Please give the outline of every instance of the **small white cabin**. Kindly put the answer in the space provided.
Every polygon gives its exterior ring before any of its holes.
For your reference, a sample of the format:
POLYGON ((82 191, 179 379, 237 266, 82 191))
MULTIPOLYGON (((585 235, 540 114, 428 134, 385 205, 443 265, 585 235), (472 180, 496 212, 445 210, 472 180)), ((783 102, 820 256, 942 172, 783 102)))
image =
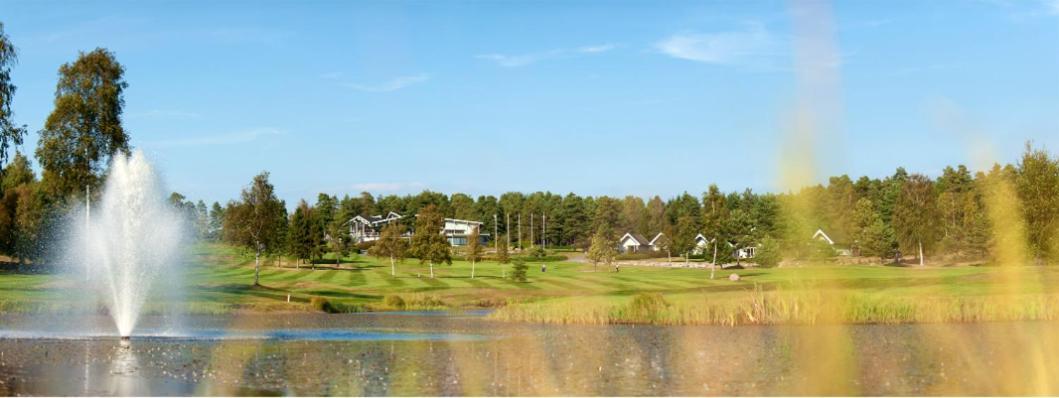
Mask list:
POLYGON ((665 233, 659 232, 655 237, 650 240, 648 244, 653 251, 658 251, 663 249, 668 243, 668 237, 663 234, 665 233))
POLYGON ((710 243, 712 243, 712 240, 708 239, 701 233, 697 234, 694 240, 695 241, 695 245, 692 251, 692 255, 702 255, 706 250, 710 243))
POLYGON ((848 256, 852 255, 852 251, 849 248, 836 245, 833 239, 829 235, 824 232, 822 228, 818 228, 814 234, 813 233, 812 239, 821 241, 826 243, 833 248, 835 252, 840 256, 848 256))
POLYGON ((619 241, 619 245, 622 252, 629 253, 637 252, 652 249, 650 241, 641 235, 630 232, 623 235, 619 241))

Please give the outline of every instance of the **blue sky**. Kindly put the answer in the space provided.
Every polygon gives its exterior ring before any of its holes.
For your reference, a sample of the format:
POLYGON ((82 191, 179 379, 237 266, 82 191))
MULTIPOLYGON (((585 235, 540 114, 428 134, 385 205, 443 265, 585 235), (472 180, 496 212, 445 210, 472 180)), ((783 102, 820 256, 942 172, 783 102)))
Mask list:
MULTIPOLYGON (((260 170, 270 171, 281 197, 289 202, 318 193, 409 193, 427 189, 475 194, 544 190, 600 195, 701 193, 711 182, 726 190, 780 190, 778 157, 798 98, 813 100, 813 89, 796 85, 794 17, 798 8, 785 1, 653 2, 247 2, 1 2, 0 19, 20 52, 20 64, 14 69, 16 121, 33 131, 23 150, 33 152, 37 132, 51 109, 57 68, 83 51, 106 46, 127 67, 126 124, 134 144, 158 163, 170 188, 195 199, 227 201, 260 170)), ((1013 162, 1028 139, 1055 151, 1059 146, 1059 1, 908 1, 853 1, 832 3, 835 90, 834 125, 818 142, 818 174, 888 175, 898 166, 936 176, 946 164, 969 163, 986 147, 998 161, 1013 162)))

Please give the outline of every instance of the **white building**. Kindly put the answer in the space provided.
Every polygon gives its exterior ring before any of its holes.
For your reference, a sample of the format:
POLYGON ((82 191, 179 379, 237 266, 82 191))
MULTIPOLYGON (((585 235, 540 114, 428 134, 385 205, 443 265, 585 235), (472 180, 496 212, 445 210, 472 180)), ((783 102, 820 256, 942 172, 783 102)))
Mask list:
POLYGON ((754 258, 755 254, 756 254, 757 246, 749 246, 736 250, 735 254, 738 259, 750 259, 754 258))
POLYGON ((652 250, 651 242, 641 235, 630 232, 622 236, 619 241, 619 245, 622 252, 626 253, 630 253, 648 250, 652 250))
POLYGON ((653 237, 648 244, 650 248, 654 251, 659 251, 668 244, 668 237, 664 235, 664 233, 660 232, 653 237))
POLYGON ((398 213, 391 211, 386 216, 378 215, 368 217, 356 216, 349 220, 350 236, 354 243, 360 243, 374 241, 378 239, 382 228, 391 223, 398 221, 404 217, 398 213))
POLYGON ((852 251, 848 248, 837 245, 833 239, 820 228, 813 234, 812 239, 821 241, 826 243, 834 249, 835 253, 841 256, 848 256, 852 255, 852 251))
MULTIPOLYGON (((382 229, 391 223, 397 222, 403 218, 401 214, 391 211, 385 216, 378 215, 368 217, 356 216, 349 220, 350 235, 355 243, 369 242, 378 240, 382 229)), ((476 221, 445 218, 443 228, 439 233, 443 234, 452 246, 462 246, 468 244, 467 240, 473 230, 480 227, 483 223, 476 221)), ((401 235, 406 239, 411 239, 411 232, 405 232, 401 235)), ((490 234, 480 233, 483 243, 490 234)))
POLYGON ((475 229, 479 229, 480 238, 480 242, 484 243, 489 235, 488 233, 482 233, 480 229, 483 224, 482 222, 449 218, 445 218, 442 232, 452 246, 463 246, 469 243, 468 238, 475 229))
POLYGON ((708 239, 701 233, 696 235, 695 240, 695 246, 692 252, 693 255, 702 255, 706 250, 710 243, 712 243, 712 240, 708 239))

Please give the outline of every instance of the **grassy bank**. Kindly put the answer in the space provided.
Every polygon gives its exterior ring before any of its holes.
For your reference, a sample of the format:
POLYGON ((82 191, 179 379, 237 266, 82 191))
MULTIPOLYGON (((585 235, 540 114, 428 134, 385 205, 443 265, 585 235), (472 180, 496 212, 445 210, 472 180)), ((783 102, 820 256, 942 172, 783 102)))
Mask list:
MULTIPOLYGON (((529 283, 518 283, 502 277, 511 267, 488 261, 476 264, 476 278, 470 278, 471 264, 464 261, 434 266, 436 278, 429 278, 428 268, 413 259, 398 265, 398 274, 391 277, 389 262, 367 257, 346 258, 340 264, 296 265, 292 262, 267 262, 261 273, 262 286, 253 287, 253 258, 240 250, 222 245, 196 245, 178 277, 175 270, 164 276, 156 290, 161 293, 146 304, 145 313, 181 312, 215 314, 242 312, 315 311, 339 312, 495 308, 492 318, 504 321, 561 323, 753 324, 843 322, 932 322, 1059 319, 1059 298, 1050 287, 1059 285, 1059 268, 1030 266, 1007 270, 996 267, 901 268, 872 265, 814 265, 792 268, 731 270, 718 271, 716 279, 709 279, 709 269, 625 267, 618 274, 602 267, 595 271, 591 265, 566 261, 548 263, 547 272, 541 272, 540 263, 530 263, 529 283), (739 282, 727 279, 732 272, 740 274, 739 282)), ((0 272, 0 312, 106 311, 101 303, 81 299, 76 278, 45 274, 27 274, 0 272)))

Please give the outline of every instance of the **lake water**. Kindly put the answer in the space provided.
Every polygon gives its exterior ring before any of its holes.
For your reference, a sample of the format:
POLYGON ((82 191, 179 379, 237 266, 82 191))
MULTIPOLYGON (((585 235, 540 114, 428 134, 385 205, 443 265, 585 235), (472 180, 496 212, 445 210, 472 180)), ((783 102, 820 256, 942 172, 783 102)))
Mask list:
POLYGON ((941 325, 778 326, 768 327, 693 327, 545 325, 508 324, 486 320, 479 314, 403 313, 395 314, 288 314, 164 317, 145 317, 130 342, 114 338, 109 318, 94 316, 0 316, 0 394, 9 395, 789 395, 814 394, 871 395, 1056 395, 1059 391, 1057 323, 996 323, 941 325))

